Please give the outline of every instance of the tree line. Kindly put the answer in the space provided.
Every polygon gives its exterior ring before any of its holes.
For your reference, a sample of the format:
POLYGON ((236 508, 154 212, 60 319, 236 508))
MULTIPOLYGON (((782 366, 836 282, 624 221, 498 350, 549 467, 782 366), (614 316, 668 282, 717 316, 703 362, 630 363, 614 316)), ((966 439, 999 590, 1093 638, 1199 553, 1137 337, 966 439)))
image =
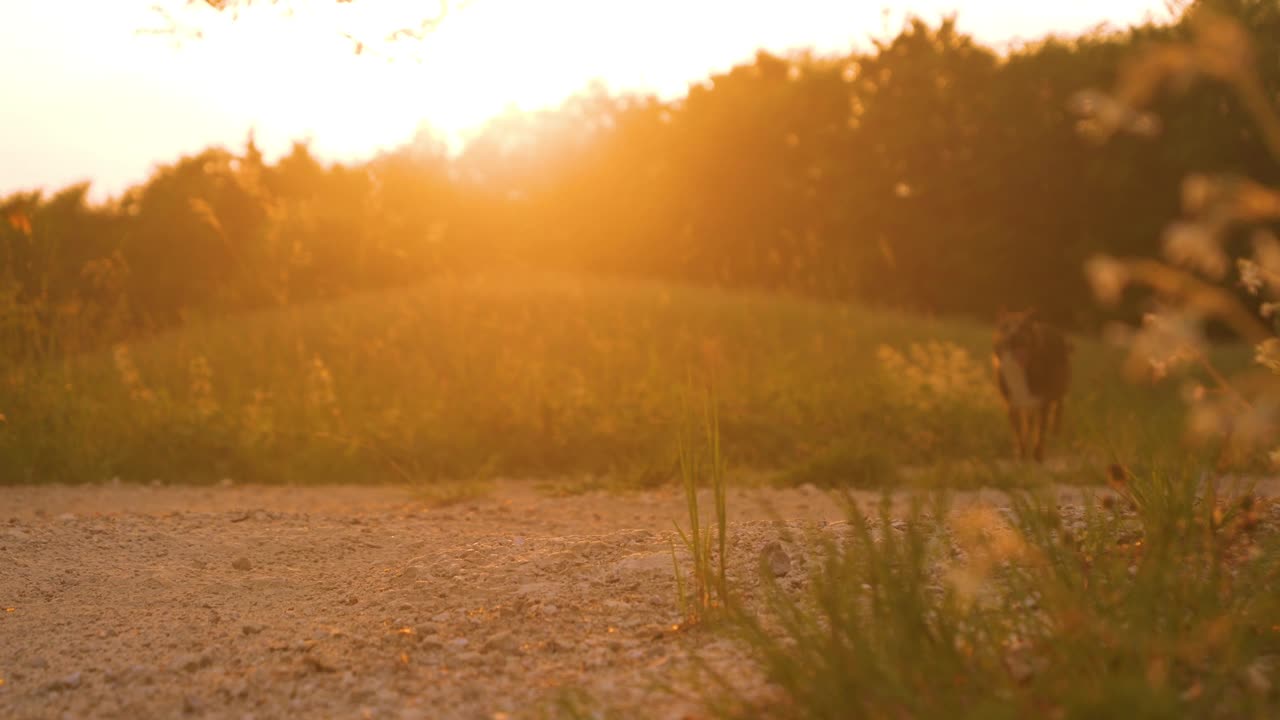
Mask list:
MULTIPOLYGON (((1186 35, 1186 21, 1044 40, 1000 53, 963 34, 951 18, 935 24, 911 20, 896 36, 841 56, 765 54, 692 87, 685 96, 669 101, 588 90, 555 110, 496 118, 455 156, 427 134, 362 163, 325 164, 300 143, 276 162, 267 162, 251 138, 239 151, 215 147, 158 168, 145 182, 104 203, 89 202, 87 183, 50 194, 26 191, 0 199, 0 343, 32 351, 73 350, 85 344, 161 329, 196 317, 329 298, 356 291, 413 284, 436 275, 512 265, 730 287, 760 288, 946 313, 989 316, 1002 307, 1036 306, 1063 324, 1086 327, 1099 319, 1079 268, 1092 253, 1149 255, 1158 250, 1162 228, 1178 214, 1179 184, 1188 171, 1236 172, 1269 182, 1277 179, 1257 134, 1230 93, 1200 83, 1161 102, 1162 130, 1158 138, 1122 137, 1102 147, 1081 138, 1070 100, 1080 89, 1109 86, 1118 67, 1138 48, 1186 35)), ((1244 20, 1257 39, 1264 81, 1272 97, 1280 97, 1280 4, 1265 0, 1200 0, 1244 20)))

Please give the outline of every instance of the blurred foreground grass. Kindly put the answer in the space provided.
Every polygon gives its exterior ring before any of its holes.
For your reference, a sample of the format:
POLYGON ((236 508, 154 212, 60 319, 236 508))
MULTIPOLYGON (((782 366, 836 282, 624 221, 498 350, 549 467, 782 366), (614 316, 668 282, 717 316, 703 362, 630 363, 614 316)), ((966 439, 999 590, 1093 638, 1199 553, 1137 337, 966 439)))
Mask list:
MULTIPOLYGON (((724 455, 733 467, 769 471, 795 482, 855 486, 1019 484, 1025 474, 996 463, 1009 455, 1008 429, 988 372, 989 329, 976 324, 776 296, 553 276, 506 275, 434 283, 423 287, 201 323, 137 343, 36 365, 10 364, 0 374, 0 480, 5 482, 98 481, 117 476, 126 481, 356 482, 465 480, 496 476, 605 478, 629 486, 673 480, 682 394, 691 385, 714 383, 719 400, 724 455)), ((1119 376, 1119 356, 1097 344, 1081 341, 1064 436, 1051 445, 1051 456, 1086 459, 1079 479, 1094 480, 1100 463, 1114 456, 1176 452, 1184 410, 1174 387, 1136 387, 1119 376)))
POLYGON ((920 497, 905 518, 892 514, 887 498, 877 514, 850 507, 847 524, 808 540, 818 551, 806 577, 785 583, 761 569, 762 596, 750 603, 732 602, 728 620, 715 629, 742 643, 768 692, 741 692, 729 677, 715 676, 702 687, 707 704, 725 718, 1275 718, 1280 709, 1280 597, 1273 591, 1280 572, 1280 528, 1270 504, 1250 494, 1222 496, 1187 472, 1162 470, 1129 477, 1101 502, 1061 508, 1052 495, 1017 492, 1006 510, 982 505, 953 508, 939 495, 928 505, 920 497))

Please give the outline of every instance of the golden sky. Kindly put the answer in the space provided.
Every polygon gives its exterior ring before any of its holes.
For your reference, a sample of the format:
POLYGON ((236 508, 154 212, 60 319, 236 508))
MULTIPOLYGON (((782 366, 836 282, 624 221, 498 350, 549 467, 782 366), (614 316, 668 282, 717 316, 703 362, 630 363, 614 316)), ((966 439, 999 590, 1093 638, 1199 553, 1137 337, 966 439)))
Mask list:
POLYGON ((996 46, 1053 32, 1075 33, 1104 21, 1120 26, 1165 14, 1163 0, 912 0, 908 2, 849 0, 472 0, 420 43, 399 44, 392 52, 355 55, 341 31, 377 38, 437 4, 420 0, 361 0, 345 5, 322 0, 297 3, 293 17, 266 7, 235 23, 198 5, 183 11, 182 0, 161 0, 204 31, 205 38, 175 43, 172 37, 139 36, 135 30, 160 25, 149 0, 0 0, 0 67, 5 68, 0 106, 0 194, 37 187, 58 188, 79 180, 92 180, 98 199, 145 178, 153 166, 216 143, 239 149, 251 127, 269 157, 284 151, 292 139, 310 139, 317 154, 330 159, 355 159, 406 141, 424 120, 456 141, 485 120, 509 106, 526 109, 550 106, 597 79, 613 90, 640 90, 673 97, 701 78, 750 58, 758 47, 780 52, 801 47, 840 53, 897 30, 908 13, 932 21, 958 11, 960 28, 996 46))

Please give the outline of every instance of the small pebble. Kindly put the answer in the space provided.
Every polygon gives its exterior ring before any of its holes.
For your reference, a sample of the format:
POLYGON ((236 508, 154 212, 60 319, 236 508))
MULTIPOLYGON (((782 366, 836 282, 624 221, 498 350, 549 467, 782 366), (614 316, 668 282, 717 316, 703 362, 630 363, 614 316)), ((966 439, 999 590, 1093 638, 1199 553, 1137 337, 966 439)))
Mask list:
POLYGON ((318 655, 310 654, 304 658, 304 665, 309 669, 315 672, 322 673, 331 673, 336 671, 336 663, 330 659, 317 656, 318 655))
POLYGON ((80 672, 74 672, 67 676, 50 682, 43 686, 43 689, 48 692, 52 692, 76 689, 81 685, 82 677, 80 672))
POLYGON ((762 561, 772 573, 776 577, 783 577, 789 573, 791 566, 791 561, 789 556, 777 541, 771 541, 762 549, 762 561))
POLYGON ((178 657, 171 665, 172 669, 176 671, 180 670, 188 672, 193 672, 200 669, 205 668, 212 664, 212 660, 208 655, 200 654, 187 654, 178 657))
POLYGON ((520 644, 519 641, 510 631, 503 630, 495 633, 486 640, 484 646, 486 650, 508 653, 518 652, 520 644))
POLYGON ((232 568, 243 571, 247 571, 251 569, 252 565, 246 557, 239 557, 232 564, 232 568))

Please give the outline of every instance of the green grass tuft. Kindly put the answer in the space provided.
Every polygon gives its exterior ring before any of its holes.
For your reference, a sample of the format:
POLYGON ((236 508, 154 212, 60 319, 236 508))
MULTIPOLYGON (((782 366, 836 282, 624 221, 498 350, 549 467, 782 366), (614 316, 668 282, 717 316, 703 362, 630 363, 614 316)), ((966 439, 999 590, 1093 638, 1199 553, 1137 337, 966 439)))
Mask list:
POLYGON ((830 532, 818 550, 820 559, 801 593, 779 585, 764 573, 764 599, 756 606, 737 606, 729 625, 781 695, 743 710, 741 700, 709 693, 708 704, 735 716, 790 718, 1273 717, 1280 711, 1280 597, 1273 591, 1280 576, 1280 532, 1259 522, 1266 512, 1253 497, 1220 498, 1189 474, 1128 476, 1117 495, 1073 513, 1034 493, 1016 493, 1011 511, 916 501, 905 519, 894 520, 887 501, 871 519, 851 505, 846 532, 830 532))
POLYGON ((677 599, 687 627, 718 618, 724 612, 729 600, 727 573, 727 488, 724 459, 721 452, 718 407, 715 396, 709 392, 704 403, 701 427, 690 427, 688 412, 679 440, 679 463, 681 482, 686 502, 686 515, 689 525, 688 533, 676 523, 676 529, 684 549, 692 559, 692 573, 687 579, 681 572, 675 544, 670 547, 677 588, 677 599), (704 526, 699 503, 699 493, 703 488, 711 490, 715 527, 704 526))

